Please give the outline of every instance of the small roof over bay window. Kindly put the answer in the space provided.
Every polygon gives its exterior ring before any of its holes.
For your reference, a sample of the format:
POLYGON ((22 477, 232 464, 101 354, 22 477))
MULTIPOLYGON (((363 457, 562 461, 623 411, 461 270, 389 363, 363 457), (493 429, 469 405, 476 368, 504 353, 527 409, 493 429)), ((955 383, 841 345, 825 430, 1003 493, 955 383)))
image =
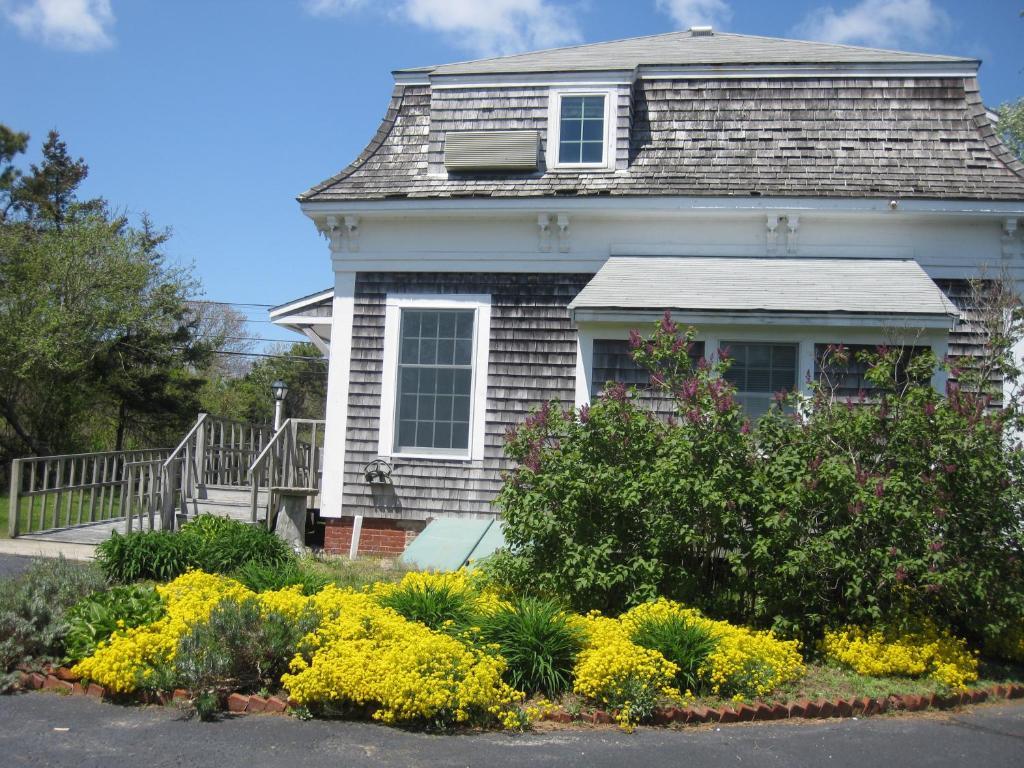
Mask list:
POLYGON ((679 321, 689 323, 755 322, 759 324, 813 322, 817 325, 872 326, 884 325, 919 328, 950 328, 958 311, 917 262, 911 259, 821 258, 642 257, 612 256, 568 306, 575 321, 641 322, 670 308, 679 321))

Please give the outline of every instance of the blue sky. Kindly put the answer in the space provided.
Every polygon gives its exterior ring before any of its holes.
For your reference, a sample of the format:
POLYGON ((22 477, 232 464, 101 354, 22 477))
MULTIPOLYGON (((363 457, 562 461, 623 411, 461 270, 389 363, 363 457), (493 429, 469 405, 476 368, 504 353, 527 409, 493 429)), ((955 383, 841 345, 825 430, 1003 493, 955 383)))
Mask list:
MULTIPOLYGON (((390 96, 392 69, 474 58, 484 55, 658 33, 707 22, 724 31, 814 39, 982 57, 981 84, 986 104, 995 105, 1024 95, 1024 0, 834 0, 825 4, 800 0, 0 0, 0 69, 6 73, 0 120, 32 135, 32 160, 47 129, 59 128, 74 154, 84 156, 91 168, 85 194, 103 196, 128 213, 148 211, 157 223, 174 229, 169 251, 175 259, 194 264, 209 299, 260 304, 280 303, 331 284, 327 246, 294 202, 295 195, 345 166, 372 136, 390 96)), ((289 334, 260 321, 252 328, 261 337, 294 340, 289 334)), ((267 319, 262 309, 244 308, 257 321, 267 319)))

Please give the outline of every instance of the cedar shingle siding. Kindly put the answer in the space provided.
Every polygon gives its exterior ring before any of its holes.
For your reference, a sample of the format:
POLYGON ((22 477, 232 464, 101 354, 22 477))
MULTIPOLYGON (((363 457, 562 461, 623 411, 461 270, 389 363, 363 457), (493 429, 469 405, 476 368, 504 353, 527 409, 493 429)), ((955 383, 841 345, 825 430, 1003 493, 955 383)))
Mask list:
POLYGON ((447 130, 524 128, 538 130, 547 143, 547 87, 431 89, 428 85, 397 85, 386 118, 370 145, 349 168, 301 196, 302 200, 343 200, 415 197, 610 195, 891 197, 951 199, 1024 199, 1024 178, 1020 165, 999 142, 982 106, 976 78, 838 78, 637 80, 631 88, 619 85, 617 142, 620 148, 618 172, 559 172, 444 174, 443 137, 447 130))
POLYGON ((588 274, 523 275, 519 274, 360 273, 356 285, 343 503, 346 514, 421 519, 455 513, 481 516, 495 514, 490 503, 501 486, 501 472, 509 466, 503 455, 505 429, 522 421, 531 408, 551 399, 570 405, 574 402, 576 338, 566 307, 592 276, 588 274), (483 462, 394 459, 393 486, 377 486, 373 492, 362 476, 362 467, 377 456, 382 367, 385 301, 387 293, 461 293, 492 295, 485 453, 483 462))

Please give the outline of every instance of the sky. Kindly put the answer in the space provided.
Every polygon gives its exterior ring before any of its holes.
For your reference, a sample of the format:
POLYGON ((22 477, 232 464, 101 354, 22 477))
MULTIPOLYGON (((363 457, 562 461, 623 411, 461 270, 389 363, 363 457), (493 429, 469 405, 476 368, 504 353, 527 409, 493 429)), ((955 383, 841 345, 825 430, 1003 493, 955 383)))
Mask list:
POLYGON ((28 159, 35 160, 47 130, 58 128, 74 155, 84 157, 91 169, 82 194, 105 197, 117 209, 134 216, 144 212, 174 233, 167 250, 174 261, 193 265, 209 300, 233 303, 252 318, 251 330, 258 338, 294 341, 299 338, 268 323, 265 308, 332 285, 328 247, 294 200, 296 195, 346 166, 372 137, 391 97, 391 70, 528 50, 666 32, 706 23, 725 31, 970 56, 984 60, 980 74, 983 99, 991 107, 1024 95, 1024 0, 700 0, 0 0, 0 70, 7 74, 0 95, 0 122, 32 135, 28 159))

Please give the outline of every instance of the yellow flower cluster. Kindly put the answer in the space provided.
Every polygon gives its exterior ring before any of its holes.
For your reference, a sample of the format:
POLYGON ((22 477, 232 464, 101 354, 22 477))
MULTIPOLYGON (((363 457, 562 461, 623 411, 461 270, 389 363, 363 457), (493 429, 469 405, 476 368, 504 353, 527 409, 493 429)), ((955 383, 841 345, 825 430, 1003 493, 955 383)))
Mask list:
POLYGON ((581 619, 586 632, 587 644, 578 656, 574 672, 574 691, 584 697, 616 710, 620 718, 620 724, 628 728, 637 714, 642 715, 640 701, 652 703, 660 696, 679 698, 681 693, 671 685, 679 667, 664 658, 661 653, 638 646, 630 640, 628 629, 621 621, 594 613, 581 619))
POLYGON ((452 723, 497 721, 509 728, 523 727, 523 715, 518 705, 523 696, 501 680, 506 664, 498 655, 471 647, 457 639, 431 630, 420 623, 408 621, 392 610, 378 605, 372 595, 328 588, 314 597, 325 617, 318 629, 304 640, 310 657, 296 656, 291 665, 292 673, 281 678, 292 699, 299 704, 351 704, 376 708, 372 717, 386 723, 416 721, 438 721, 452 723))
POLYGON ((113 692, 124 693, 146 686, 153 676, 156 666, 172 660, 179 640, 193 625, 208 618, 214 606, 223 599, 238 599, 254 595, 251 591, 233 579, 192 570, 167 584, 155 587, 166 605, 166 614, 156 622, 135 628, 118 630, 106 641, 100 644, 92 655, 78 663, 72 670, 74 674, 95 681, 113 692))
POLYGON ((939 630, 932 621, 921 621, 919 630, 911 631, 897 631, 889 629, 864 630, 856 627, 849 627, 827 632, 821 645, 826 657, 849 667, 859 674, 877 676, 929 677, 953 690, 961 690, 978 678, 976 656, 969 651, 965 642, 945 630, 939 630))
POLYGON ((716 646, 699 672, 709 682, 712 693, 743 698, 767 695, 784 683, 804 675, 805 668, 798 641, 786 641, 776 638, 771 631, 755 631, 726 622, 709 619, 698 611, 666 599, 662 598, 635 607, 619 618, 630 636, 645 622, 679 616, 689 624, 704 628, 716 641, 716 646))

